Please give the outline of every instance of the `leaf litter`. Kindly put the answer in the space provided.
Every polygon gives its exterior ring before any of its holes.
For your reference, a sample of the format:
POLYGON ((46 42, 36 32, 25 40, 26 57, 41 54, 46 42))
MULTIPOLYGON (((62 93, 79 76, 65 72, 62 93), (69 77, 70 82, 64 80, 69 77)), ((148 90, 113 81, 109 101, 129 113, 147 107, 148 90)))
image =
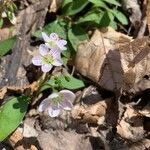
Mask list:
MULTIPOLYGON (((75 70, 74 74, 86 81, 90 82, 90 85, 75 92, 77 98, 74 102, 74 107, 71 112, 67 112, 63 111, 59 117, 55 119, 49 117, 47 113, 41 113, 37 112, 37 104, 42 96, 46 97, 44 92, 38 97, 34 98, 39 100, 30 106, 30 110, 26 115, 25 119, 15 132, 7 140, 15 150, 22 150, 26 149, 35 150, 39 149, 48 150, 53 150, 58 149, 62 150, 66 149, 76 150, 85 149, 89 150, 100 149, 118 149, 132 150, 137 149, 144 150, 150 148, 149 133, 150 129, 149 125, 150 111, 150 84, 149 80, 150 70, 150 64, 149 62, 150 58, 149 37, 145 37, 133 39, 132 37, 116 31, 109 26, 105 31, 96 29, 89 40, 85 41, 81 41, 78 47, 74 63, 75 70)), ((14 94, 33 95, 38 89, 38 80, 35 80, 22 87, 18 86, 5 86, 0 89, 0 98, 5 102, 6 98, 14 94)), ((133 8, 129 1, 128 2, 134 11, 130 18, 131 23, 135 27, 137 20, 140 25, 141 12, 139 6, 134 0, 136 7, 133 8), (137 19, 137 14, 140 14, 137 19)), ((55 13, 59 6, 58 1, 55 0, 51 3, 49 11, 55 13)), ((57 73, 62 74, 63 68, 60 67, 57 73)), ((0 35, 2 35, 4 31, 0 31, 0 35)), ((149 28, 149 14, 148 17, 148 26, 149 28)), ((51 72, 55 75, 55 70, 51 72)), ((149 12, 149 6, 148 8, 148 14, 149 12)))

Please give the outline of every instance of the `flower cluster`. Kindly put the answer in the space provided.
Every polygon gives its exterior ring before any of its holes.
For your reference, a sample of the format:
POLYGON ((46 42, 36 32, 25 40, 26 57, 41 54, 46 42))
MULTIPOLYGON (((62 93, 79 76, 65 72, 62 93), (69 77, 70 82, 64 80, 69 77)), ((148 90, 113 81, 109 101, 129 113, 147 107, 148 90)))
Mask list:
MULTIPOLYGON (((41 44, 39 47, 39 53, 38 55, 33 57, 32 59, 32 63, 37 66, 41 66, 42 71, 45 73, 49 72, 51 70, 53 66, 61 66, 63 63, 61 59, 61 52, 67 49, 66 47, 67 41, 59 38, 57 34, 56 33, 52 33, 48 36, 46 33, 42 33, 42 36, 45 42, 45 44, 41 44)), ((72 92, 68 90, 61 90, 61 91, 57 93, 55 92, 50 95, 45 99, 42 101, 39 107, 39 111, 41 112, 47 110, 50 116, 53 117, 57 117, 59 114, 61 110, 71 110, 71 109, 73 106, 73 104, 72 104, 75 98, 75 94, 72 92)))
POLYGON ((48 36, 47 34, 43 32, 42 35, 43 38, 45 42, 45 44, 41 44, 39 48, 39 55, 33 57, 32 59, 32 63, 37 66, 41 66, 42 71, 46 73, 50 71, 53 66, 60 66, 64 63, 63 62, 61 59, 61 52, 67 49, 65 45, 67 44, 67 41, 59 38, 59 37, 56 33, 52 33, 48 36))
POLYGON ((42 101, 39 107, 39 111, 41 112, 45 110, 48 110, 49 115, 52 117, 57 117, 62 109, 67 110, 71 110, 71 109, 73 106, 73 104, 72 104, 75 98, 75 94, 72 92, 68 90, 61 90, 61 91, 57 93, 53 93, 47 97, 47 98, 42 101))

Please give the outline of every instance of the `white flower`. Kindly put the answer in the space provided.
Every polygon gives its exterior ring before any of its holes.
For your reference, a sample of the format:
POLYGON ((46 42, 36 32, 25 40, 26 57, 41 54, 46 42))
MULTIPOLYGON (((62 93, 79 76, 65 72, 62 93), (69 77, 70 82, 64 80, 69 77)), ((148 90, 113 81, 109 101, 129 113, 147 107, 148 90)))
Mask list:
POLYGON ((61 90, 61 91, 57 93, 53 93, 47 97, 47 98, 42 101, 39 107, 39 111, 41 112, 47 110, 48 110, 49 115, 52 117, 57 117, 60 113, 60 112, 62 109, 67 110, 71 110, 73 106, 73 104, 72 104, 75 99, 75 94, 72 92, 68 90, 61 90))
POLYGON ((66 50, 67 49, 65 45, 67 44, 67 41, 59 38, 59 37, 56 33, 52 33, 48 36, 46 33, 42 32, 42 36, 44 40, 46 45, 51 49, 57 49, 61 51, 66 50))
POLYGON ((32 63, 37 66, 41 66, 42 71, 46 73, 47 72, 49 72, 52 68, 54 66, 60 66, 64 63, 63 62, 61 59, 60 54, 58 50, 54 49, 49 50, 47 46, 43 44, 41 44, 39 48, 39 55, 33 57, 32 59, 32 63))

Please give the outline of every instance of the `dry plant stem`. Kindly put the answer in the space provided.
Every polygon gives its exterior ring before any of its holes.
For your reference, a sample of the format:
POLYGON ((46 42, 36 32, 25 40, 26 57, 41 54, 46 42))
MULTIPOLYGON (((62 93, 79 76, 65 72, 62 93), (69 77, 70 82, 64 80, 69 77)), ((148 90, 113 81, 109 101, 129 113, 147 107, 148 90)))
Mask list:
POLYGON ((43 85, 51 76, 51 74, 43 73, 43 74, 37 82, 38 84, 38 89, 35 93, 35 94, 32 95, 33 102, 32 100, 31 105, 35 105, 37 102, 38 101, 37 98, 40 92, 40 90, 43 85))

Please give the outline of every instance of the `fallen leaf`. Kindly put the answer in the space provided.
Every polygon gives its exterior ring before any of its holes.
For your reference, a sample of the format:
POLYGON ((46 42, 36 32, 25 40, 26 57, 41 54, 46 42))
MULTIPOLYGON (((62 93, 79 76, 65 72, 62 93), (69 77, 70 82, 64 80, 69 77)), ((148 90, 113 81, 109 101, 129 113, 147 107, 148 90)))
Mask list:
POLYGON ((136 83, 143 78, 144 75, 149 74, 150 74, 150 65, 148 62, 150 58, 150 49, 148 46, 148 39, 149 38, 145 37, 141 39, 131 40, 131 37, 129 37, 121 33, 114 31, 111 27, 110 29, 109 27, 107 32, 103 33, 98 30, 95 31, 90 41, 86 41, 79 45, 78 50, 76 55, 75 64, 76 69, 83 75, 91 79, 96 82, 103 88, 113 91, 118 90, 123 87, 123 90, 127 90, 131 88, 136 83))
POLYGON ((16 31, 14 26, 10 27, 12 28, 4 28, 0 29, 0 41, 6 40, 7 39, 16 35, 16 31))
POLYGON ((149 31, 150 33, 150 1, 148 0, 147 1, 147 23, 149 31))
POLYGON ((24 139, 23 135, 22 131, 23 132, 22 128, 18 128, 10 137, 9 139, 8 139, 10 143, 14 150, 27 150, 25 149, 32 150, 39 150, 35 147, 38 145, 36 145, 34 140, 32 139, 26 139, 28 138, 24 139))
POLYGON ((64 1, 60 0, 52 0, 51 3, 49 10, 49 12, 54 12, 55 13, 61 5, 61 3, 64 1))
POLYGON ((148 150, 150 147, 150 139, 146 139, 146 138, 142 140, 141 139, 139 143, 139 141, 135 143, 129 145, 129 146, 128 150, 148 150))
POLYGON ((27 95, 31 95, 32 94, 36 91, 38 90, 38 81, 37 83, 36 81, 28 85, 21 88, 20 87, 10 86, 4 86, 4 87, 0 89, 0 99, 3 99, 5 95, 9 92, 13 92, 21 94, 23 93, 27 95))
POLYGON ((127 108, 122 119, 117 126, 117 132, 122 138, 127 139, 134 142, 138 141, 142 139, 143 139, 145 131, 144 132, 143 125, 143 118, 137 113, 136 112, 133 108, 127 107, 127 108))
POLYGON ((104 121, 104 117, 109 109, 111 104, 112 104, 112 99, 108 99, 100 101, 95 104, 89 106, 77 105, 73 108, 72 113, 72 118, 75 119, 82 120, 86 122, 87 123, 95 123, 93 124, 103 123, 104 121))

